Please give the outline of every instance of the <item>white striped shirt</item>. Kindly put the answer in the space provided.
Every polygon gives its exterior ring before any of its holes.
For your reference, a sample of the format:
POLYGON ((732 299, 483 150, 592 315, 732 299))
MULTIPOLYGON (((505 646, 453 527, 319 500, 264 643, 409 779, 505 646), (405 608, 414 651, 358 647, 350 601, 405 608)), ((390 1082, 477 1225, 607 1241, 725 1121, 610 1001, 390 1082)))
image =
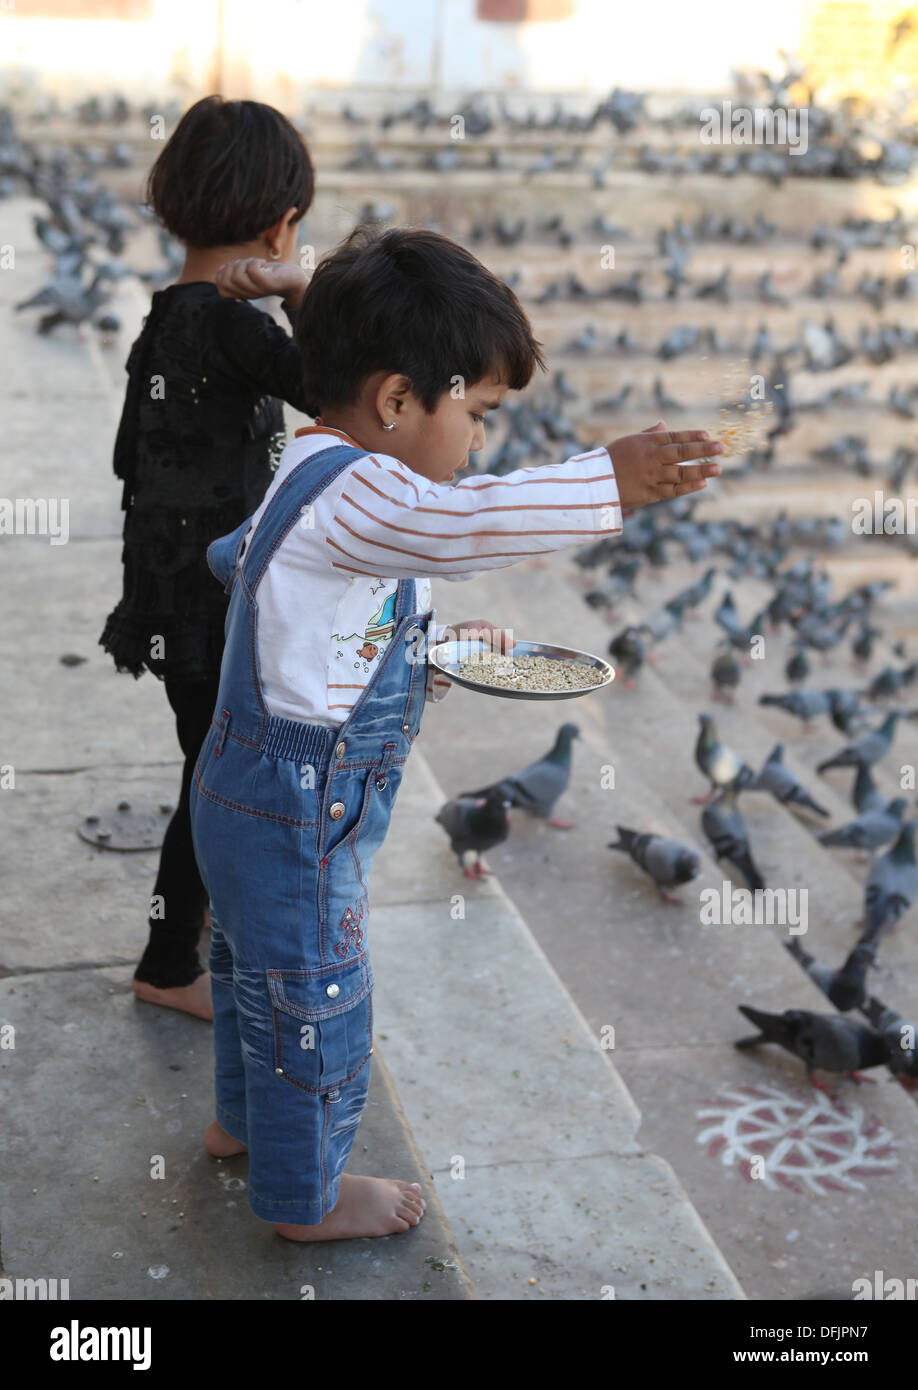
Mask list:
MULTIPOLYGON (((416 578, 418 613, 431 610, 430 576, 452 581, 621 531, 622 517, 613 467, 607 449, 597 449, 562 463, 518 469, 502 477, 477 473, 449 485, 433 483, 391 456, 365 454, 337 476, 275 552, 258 589, 258 656, 263 693, 271 713, 339 728, 379 664, 392 632, 397 580, 416 578)), ((326 425, 299 431, 282 455, 277 472, 252 522, 254 528, 284 478, 310 455, 351 439, 326 425)), ((437 694, 429 680, 428 699, 448 688, 439 677, 437 694)), ((454 623, 475 615, 460 614, 454 623)))

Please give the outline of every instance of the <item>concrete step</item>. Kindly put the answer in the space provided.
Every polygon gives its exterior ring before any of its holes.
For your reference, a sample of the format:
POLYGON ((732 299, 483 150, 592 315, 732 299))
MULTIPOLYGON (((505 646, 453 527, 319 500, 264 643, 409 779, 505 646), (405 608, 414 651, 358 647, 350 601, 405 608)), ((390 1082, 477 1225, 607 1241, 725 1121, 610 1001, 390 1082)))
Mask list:
POLYGON ((413 1133, 430 1161, 439 1196, 481 1299, 598 1299, 611 1284, 616 1299, 739 1299, 745 1295, 668 1163, 636 1139, 641 1116, 597 1027, 585 1019, 498 879, 472 885, 459 874, 434 815, 446 796, 422 746, 412 754, 388 839, 376 857, 370 891, 377 1028, 413 1133))
MULTIPOLYGON (((0 1199, 0 1243, 6 1276, 68 1278, 73 1299, 472 1299, 476 1294, 383 1059, 385 1044, 377 1048, 368 1103, 348 1171, 421 1181, 429 1205, 418 1228, 389 1238, 301 1245, 283 1241, 248 1211, 245 1156, 218 1163, 204 1152, 200 1137, 213 1115, 211 1029, 203 1021, 135 1001, 129 982, 146 938, 146 918, 157 852, 122 854, 98 850, 77 837, 84 816, 113 807, 122 798, 153 805, 176 800, 182 771, 173 718, 159 681, 121 676, 97 643, 105 618, 121 593, 120 486, 111 471, 111 450, 123 386, 123 360, 107 358, 92 338, 44 337, 0 307, 0 349, 10 368, 3 380, 10 490, 15 496, 68 496, 72 501, 69 543, 52 546, 46 537, 10 537, 1 548, 7 619, 0 640, 0 763, 16 780, 0 797, 0 874, 4 884, 0 962, 0 1023, 13 1025, 0 1050, 0 1094, 5 1152, 0 1199), (151 1154, 164 1158, 164 1178, 151 1177, 151 1154), (59 664, 67 651, 85 658, 77 667, 59 664)), ((42 278, 41 256, 20 253, 17 240, 17 275, 0 277, 3 299, 24 297, 42 278)), ((135 332, 146 304, 126 286, 118 294, 127 332, 135 332)))

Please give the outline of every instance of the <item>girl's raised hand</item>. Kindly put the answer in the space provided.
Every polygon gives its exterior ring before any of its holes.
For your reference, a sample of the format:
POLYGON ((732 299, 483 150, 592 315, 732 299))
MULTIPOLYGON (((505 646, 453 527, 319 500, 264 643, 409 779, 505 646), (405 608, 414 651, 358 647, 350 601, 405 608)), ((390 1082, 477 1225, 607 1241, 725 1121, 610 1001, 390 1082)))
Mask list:
POLYGON ((216 286, 223 297, 238 299, 253 299, 275 294, 280 295, 289 307, 298 308, 309 282, 308 277, 302 269, 293 263, 268 261, 257 257, 228 262, 218 269, 215 279, 216 286))

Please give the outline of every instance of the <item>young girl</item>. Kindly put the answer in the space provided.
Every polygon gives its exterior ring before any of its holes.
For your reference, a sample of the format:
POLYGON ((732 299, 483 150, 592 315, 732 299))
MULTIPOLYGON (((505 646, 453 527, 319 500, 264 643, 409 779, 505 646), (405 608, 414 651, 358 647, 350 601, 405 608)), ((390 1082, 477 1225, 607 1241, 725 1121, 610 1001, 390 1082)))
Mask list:
MULTIPOLYGON (((359 229, 317 269, 303 299, 296 326, 314 427, 299 431, 253 519, 209 547, 210 565, 231 596, 215 717, 196 766, 192 797, 193 838, 211 903, 217 1118, 204 1135, 208 1152, 222 1156, 249 1148, 249 1205, 283 1235, 298 1240, 384 1235, 417 1225, 425 1206, 418 1184, 342 1174, 366 1099, 372 1048, 372 1000, 367 883, 420 722, 427 689, 426 641, 438 638, 426 573, 452 580, 621 530, 621 509, 697 490, 719 465, 678 466, 721 449, 704 431, 642 433, 556 465, 520 469, 505 476, 476 475, 445 487, 484 444, 484 417, 509 390, 525 388, 541 358, 525 314, 511 290, 460 246, 431 231, 359 229)), ((250 272, 244 263, 221 273, 229 292, 250 272)))
POLYGON ((279 265, 294 254, 298 224, 313 200, 313 167, 302 138, 279 112, 260 103, 208 97, 187 111, 150 172, 146 196, 163 225, 187 246, 178 283, 153 295, 150 312, 127 360, 128 388, 115 448, 114 471, 124 482, 124 595, 108 619, 100 641, 121 670, 140 676, 146 667, 164 682, 185 760, 180 799, 165 834, 150 912, 148 944, 133 981, 139 998, 212 1018, 211 988, 196 951, 208 901, 194 859, 187 803, 193 765, 213 715, 223 646, 226 600, 205 565, 206 545, 253 513, 272 479, 284 441, 281 399, 304 409, 301 356, 291 337, 254 306, 221 298, 214 281, 218 266, 237 257, 269 258, 279 268, 254 269, 244 288, 250 297, 280 292, 290 319, 301 298, 304 278, 296 267, 279 265))

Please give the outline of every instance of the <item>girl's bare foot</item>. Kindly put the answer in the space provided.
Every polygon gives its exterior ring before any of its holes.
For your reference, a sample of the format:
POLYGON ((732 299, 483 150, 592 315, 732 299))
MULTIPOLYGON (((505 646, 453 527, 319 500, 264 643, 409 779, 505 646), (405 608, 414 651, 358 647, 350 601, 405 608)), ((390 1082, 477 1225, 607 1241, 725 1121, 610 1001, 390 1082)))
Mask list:
POLYGON ((279 1235, 294 1241, 324 1240, 371 1236, 381 1236, 404 1231, 419 1224, 426 1206, 419 1183, 344 1174, 341 1179, 337 1206, 322 1222, 316 1225, 274 1224, 279 1235))
POLYGON ((204 1134, 203 1142, 206 1149, 214 1157, 226 1157, 247 1151, 247 1145, 235 1139, 225 1131, 217 1121, 213 1121, 208 1127, 204 1134))
POLYGON ((139 999, 154 1004, 179 1010, 208 1021, 213 1021, 213 1011, 210 974, 206 971, 188 986, 165 989, 159 989, 145 982, 136 979, 132 980, 132 989, 139 999))

